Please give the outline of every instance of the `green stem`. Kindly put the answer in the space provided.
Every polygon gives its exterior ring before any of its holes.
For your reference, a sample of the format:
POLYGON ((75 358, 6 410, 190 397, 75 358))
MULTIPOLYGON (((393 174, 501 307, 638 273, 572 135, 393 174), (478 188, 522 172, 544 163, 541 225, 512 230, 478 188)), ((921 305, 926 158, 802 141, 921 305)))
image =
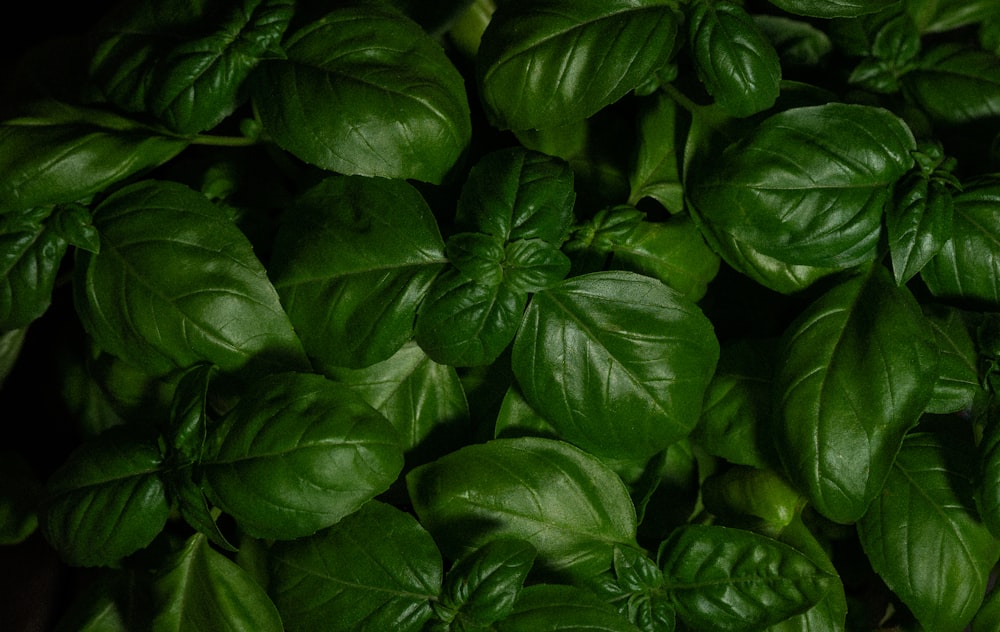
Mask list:
POLYGON ((226 136, 204 135, 199 135, 190 139, 191 145, 201 145, 225 147, 247 147, 259 144, 259 140, 249 138, 241 136, 226 136))

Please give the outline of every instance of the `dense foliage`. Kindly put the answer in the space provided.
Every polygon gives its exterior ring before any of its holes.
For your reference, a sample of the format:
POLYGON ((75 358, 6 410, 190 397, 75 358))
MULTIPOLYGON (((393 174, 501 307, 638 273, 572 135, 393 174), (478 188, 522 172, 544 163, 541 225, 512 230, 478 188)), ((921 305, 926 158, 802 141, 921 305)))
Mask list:
POLYGON ((47 39, 7 65, 0 122, 0 392, 7 437, 0 462, 0 541, 9 550, 40 539, 74 580, 52 618, 60 630, 390 630, 819 632, 874 629, 993 632, 1000 628, 1000 592, 991 590, 1000 550, 1000 416, 995 396, 1000 355, 1000 10, 995 0, 493 0, 326 2, 310 0, 130 0, 65 36, 47 39))

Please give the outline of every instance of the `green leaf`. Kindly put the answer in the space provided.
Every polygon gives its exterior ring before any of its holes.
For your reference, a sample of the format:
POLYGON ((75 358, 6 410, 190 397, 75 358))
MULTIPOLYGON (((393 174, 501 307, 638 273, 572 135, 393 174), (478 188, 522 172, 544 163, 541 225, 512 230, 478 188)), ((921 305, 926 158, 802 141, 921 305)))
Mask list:
POLYGON ((170 160, 187 147, 188 141, 158 134, 127 119, 94 110, 88 110, 55 102, 44 102, 28 115, 0 123, 0 214, 27 210, 36 207, 83 200, 131 176, 145 172, 170 160))
POLYGON ((389 420, 400 434, 408 465, 424 463, 464 445, 471 436, 469 408, 460 378, 454 368, 434 362, 414 343, 408 343, 389 359, 366 368, 357 370, 335 369, 328 373, 330 377, 346 384, 389 420))
POLYGON ((205 447, 208 421, 208 392, 211 383, 217 373, 217 366, 205 363, 200 363, 187 370, 180 379, 174 391, 169 420, 169 426, 166 433, 167 447, 170 460, 180 465, 186 465, 200 461, 205 447))
POLYGON ((951 191, 945 184, 918 175, 901 183, 888 207, 885 219, 894 274, 897 284, 902 285, 916 275, 941 249, 951 236, 954 216, 954 204, 951 191))
POLYGON ((934 334, 915 299, 905 287, 896 286, 886 269, 876 265, 870 273, 858 274, 831 288, 806 308, 788 329, 776 365, 776 438, 779 454, 791 481, 807 496, 817 511, 835 522, 850 523, 860 518, 881 489, 906 431, 915 425, 931 397, 937 376, 938 351, 934 334))
POLYGON ((446 557, 457 559, 497 538, 510 537, 526 540, 538 550, 536 570, 562 577, 590 577, 610 568, 615 544, 634 545, 636 525, 635 511, 627 490, 616 474, 596 458, 568 444, 550 439, 523 437, 468 445, 429 464, 416 468, 406 478, 411 501, 421 522, 434 536, 446 557))
POLYGON ((967 26, 996 15, 996 4, 991 0, 907 0, 903 4, 918 25, 922 33, 937 33, 967 26))
POLYGON ((789 68, 818 66, 832 51, 833 45, 828 34, 807 21, 794 19, 782 16, 763 14, 756 14, 752 17, 759 28, 776 49, 783 67, 789 68))
POLYGON ((658 560, 666 579, 666 587, 675 605, 679 619, 692 628, 728 632, 749 632, 762 629, 807 610, 821 600, 837 578, 819 568, 807 557, 788 545, 749 531, 717 526, 700 526, 690 525, 679 529, 661 545, 658 560))
POLYGON ((19 453, 9 449, 0 450, 0 546, 19 544, 28 538, 38 528, 38 502, 43 490, 42 482, 27 459, 19 453))
POLYGON ((606 632, 635 632, 639 630, 611 606, 589 591, 575 586, 548 584, 537 584, 526 588, 520 592, 514 611, 510 616, 496 624, 497 632, 537 632, 542 629, 551 632, 573 632, 582 630, 606 632))
POLYGON ((820 106, 793 108, 767 118, 747 136, 727 147, 715 162, 694 174, 688 190, 701 222, 768 257, 791 265, 847 269, 874 259, 881 233, 883 209, 891 194, 892 186, 913 164, 914 137, 902 120, 886 110, 871 106, 831 103, 820 106))
POLYGON ((124 188, 109 196, 94 212, 94 224, 101 234, 102 246, 100 254, 78 252, 74 282, 75 304, 85 328, 101 348, 154 374, 163 374, 203 361, 217 364, 225 373, 265 366, 301 367, 304 361, 300 343, 251 244, 224 212, 195 191, 172 181, 143 181, 124 188))
POLYGON ((1000 533, 1000 417, 995 403, 991 402, 987 407, 982 439, 977 447, 978 459, 978 477, 975 482, 975 502, 981 520, 995 537, 1000 533))
POLYGON ((367 630, 419 631, 432 614, 430 602, 438 596, 442 580, 442 560, 433 540, 412 516, 383 503, 372 501, 334 526, 307 538, 276 543, 270 548, 271 577, 270 592, 288 630, 327 630, 331 632, 367 630))
POLYGON ((507 284, 487 285, 468 278, 452 267, 436 278, 418 312, 415 327, 415 339, 422 349, 437 363, 455 366, 481 366, 493 363, 515 337, 527 300, 527 293, 516 289, 507 284))
POLYGON ((41 208, 26 212, 0 214, 0 331, 10 331, 25 327, 43 315, 49 308, 56 279, 68 246, 67 241, 56 231, 49 227, 52 208, 41 208))
POLYGON ((684 209, 683 188, 680 172, 680 162, 683 150, 683 124, 677 103, 663 92, 658 92, 639 102, 639 109, 636 116, 637 144, 634 161, 629 172, 630 189, 628 203, 632 205, 647 197, 654 199, 672 213, 680 212, 684 209))
POLYGON ((946 632, 960 632, 969 624, 984 599, 991 570, 1000 555, 997 542, 977 517, 972 499, 973 462, 967 457, 973 448, 972 443, 950 433, 937 435, 920 433, 908 436, 885 483, 884 490, 858 524, 858 534, 864 550, 874 569, 898 597, 911 609, 925 629, 946 632))
POLYGON ((321 371, 337 367, 361 368, 387 359, 413 337, 416 310, 445 264, 444 244, 433 213, 419 192, 405 181, 355 176, 334 176, 325 179, 302 194, 287 213, 277 235, 269 271, 283 303, 311 358, 321 371))
POLYGON ((162 458, 155 440, 128 427, 118 427, 80 445, 48 480, 39 515, 40 526, 46 539, 68 564, 79 566, 113 565, 125 557, 149 545, 165 526, 170 511, 164 484, 160 477, 162 458))
POLYGON ((970 632, 989 632, 1000 627, 1000 592, 992 588, 983 603, 980 610, 975 616, 969 628, 970 632))
POLYGON ((419 25, 394 10, 372 6, 337 9, 291 33, 282 44, 288 59, 263 61, 251 81, 251 93, 265 130, 277 144, 304 161, 334 172, 441 183, 466 147, 471 135, 470 111, 462 78, 439 45, 419 25))
POLYGON ((769 0, 772 4, 787 12, 808 17, 825 18, 856 17, 876 12, 892 6, 898 4, 900 0, 769 0))
POLYGON ((921 276, 934 296, 943 299, 970 299, 981 302, 987 306, 1000 306, 1000 223, 1000 219, 994 210, 1000 199, 1000 179, 988 179, 974 185, 966 187, 964 192, 954 197, 954 214, 952 235, 939 252, 921 271, 921 276))
POLYGON ((158 568, 152 587, 157 612, 151 628, 154 632, 213 632, 219 630, 266 632, 280 632, 284 630, 280 615, 263 588, 241 567, 210 547, 204 536, 197 534, 188 539, 183 548, 172 555, 158 568))
POLYGON ((462 188, 457 205, 456 224, 464 230, 483 233, 501 239, 504 243, 521 239, 540 239, 559 247, 562 243, 574 219, 573 206, 576 196, 574 190, 574 172, 565 160, 516 146, 491 152, 482 157, 472 168, 462 188))
POLYGON ((993 53, 959 45, 943 44, 928 51, 920 58, 917 68, 907 74, 904 79, 905 94, 934 119, 950 125, 1000 117, 1000 57, 993 53))
POLYGON ((971 408, 976 397, 983 392, 979 376, 979 365, 975 343, 972 337, 969 315, 955 308, 942 305, 931 304, 924 306, 924 312, 935 335, 939 352, 939 363, 938 378, 934 385, 933 396, 925 409, 927 413, 950 414, 971 408))
POLYGON ((210 429, 209 443, 219 448, 205 457, 201 467, 209 498, 224 511, 232 515, 246 532, 259 538, 293 538, 308 535, 337 522, 389 487, 403 469, 403 456, 398 433, 385 418, 344 385, 310 373, 278 373, 263 378, 247 387, 246 393, 216 428, 210 429))
POLYGON ((455 563, 445 576, 439 600, 432 605, 439 619, 460 629, 488 626, 506 617, 513 611, 517 597, 532 566, 537 552, 533 546, 525 541, 512 538, 500 538, 489 542, 455 563))
POLYGON ((153 606, 151 590, 152 577, 147 572, 115 570, 102 572, 92 576, 59 620, 55 628, 55 632, 129 632, 140 629, 152 630, 153 606))
POLYGON ((541 291, 560 282, 570 271, 571 263, 569 259, 557 246, 540 239, 519 239, 507 245, 505 252, 504 267, 504 282, 517 291, 529 293, 541 291))
POLYGON ((446 254, 448 261, 458 269, 465 277, 485 286, 495 286, 501 284, 504 275, 503 264, 505 256, 503 239, 479 232, 470 232, 452 234, 448 239, 446 245, 446 254))
POLYGON ((741 5, 725 0, 717 2, 695 3, 688 22, 690 48, 698 77, 708 92, 725 112, 737 117, 745 117, 767 110, 773 106, 780 92, 781 66, 777 52, 746 10, 741 5))
POLYGON ((539 129, 558 126, 589 117, 646 82, 669 61, 674 49, 680 15, 670 6, 654 0, 555 0, 521 1, 500 5, 484 32, 477 56, 476 73, 487 117, 496 126, 505 129, 539 129))
POLYGON ((759 532, 776 536, 797 517, 805 504, 805 499, 774 471, 747 466, 736 466, 722 472, 709 476, 702 484, 703 503, 708 511, 730 523, 734 519, 745 522, 749 520, 747 527, 759 532))
POLYGON ((514 343, 512 361, 515 375, 528 403, 552 424, 565 439, 601 456, 638 458, 648 457, 689 434, 700 414, 702 398, 718 360, 719 346, 711 323, 695 304, 655 279, 628 272, 603 272, 574 277, 534 295, 514 343), (620 323, 629 323, 625 331, 620 323))
POLYGON ((235 111, 245 98, 245 82, 261 59, 272 55, 292 17, 294 3, 289 0, 244 0, 239 3, 188 2, 172 0, 167 2, 142 2, 126 5, 112 19, 102 24, 95 34, 95 52, 90 64, 90 74, 101 96, 127 111, 153 115, 169 128, 181 134, 194 134, 214 127, 235 111))

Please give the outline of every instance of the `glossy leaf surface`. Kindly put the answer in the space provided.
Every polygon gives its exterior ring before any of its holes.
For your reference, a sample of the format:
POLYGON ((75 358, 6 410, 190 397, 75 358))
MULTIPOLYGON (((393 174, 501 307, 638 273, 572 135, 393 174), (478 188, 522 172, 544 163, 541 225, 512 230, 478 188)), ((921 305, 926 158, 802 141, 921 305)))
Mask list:
POLYGON ((511 538, 502 538, 491 541, 457 562, 446 575, 441 591, 440 601, 434 605, 438 617, 454 626, 484 627, 504 618, 513 611, 518 595, 535 559, 536 553, 534 547, 525 541, 511 538))
POLYGON ((50 305, 57 274, 68 247, 67 241, 53 229, 46 226, 51 210, 43 208, 35 211, 0 215, 0 330, 7 331, 23 328, 44 314, 50 305))
POLYGON ((477 58, 477 77, 487 114, 493 124, 504 129, 536 129, 549 128, 584 119, 613 103, 644 82, 669 61, 675 42, 679 17, 670 6, 654 0, 614 0, 610 2, 594 0, 545 0, 509 3, 497 10, 484 33, 477 58))
POLYGON ((283 45, 287 59, 268 61, 261 65, 250 88, 264 127, 279 145, 305 161, 338 173, 441 182, 463 151, 471 135, 469 107, 462 78, 439 45, 413 21, 390 9, 371 7, 339 8, 287 35, 283 45))
POLYGON ((411 500, 422 523, 434 536, 446 556, 455 559, 496 538, 513 537, 529 541, 538 551, 537 565, 550 574, 585 577, 610 568, 614 545, 634 542, 636 523, 635 511, 626 488, 614 472, 596 458, 564 442, 532 437, 523 437, 470 445, 414 470, 406 477, 411 500))
POLYGON ((906 431, 915 425, 930 398, 937 375, 938 353, 934 334, 909 290, 896 286, 885 269, 877 266, 872 272, 855 276, 834 287, 810 305, 787 331, 775 378, 778 451, 790 479, 803 491, 818 511, 835 522, 851 523, 860 518, 881 489, 906 431))
POLYGON ((361 368, 387 359, 413 337, 414 320, 419 305, 445 263, 444 244, 432 212, 418 191, 405 181, 355 176, 333 176, 310 188, 298 198, 277 236, 269 270, 282 302, 309 355, 322 370, 338 367, 361 368))
POLYGON ((513 613, 495 626, 498 632, 535 632, 539 630, 554 632, 569 632, 583 629, 604 632, 637 632, 637 628, 606 603, 587 590, 567 585, 537 584, 521 591, 513 613))
POLYGON ((261 379, 212 432, 208 442, 219 446, 201 464, 208 495, 222 510, 234 516, 245 531, 260 538, 293 538, 309 535, 342 519, 388 488, 402 470, 403 456, 397 431, 382 415, 343 385, 314 374, 278 373, 261 379))
POLYGON ((908 94, 934 118, 947 123, 961 123, 983 119, 993 119, 1000 115, 1000 57, 993 53, 971 48, 944 46, 931 50, 922 57, 918 68, 905 76, 905 86, 908 94))
POLYGON ((628 272, 605 272, 575 277, 534 295, 514 344, 512 358, 514 373, 529 404, 548 420, 566 439, 594 453, 609 456, 640 458, 652 455, 688 434, 700 415, 702 398, 720 354, 712 325, 696 305, 655 279, 628 272), (615 325, 628 321, 628 332, 615 325))
POLYGON ((876 12, 890 6, 897 4, 899 0, 769 0, 772 4, 790 13, 810 17, 823 18, 856 17, 876 12))
POLYGON ((432 615, 430 601, 438 596, 442 580, 442 560, 433 540, 411 515, 374 500, 332 527, 307 538, 276 543, 269 553, 272 580, 269 590, 288 630, 322 630, 350 632, 361 630, 397 630, 401 632, 417 632, 432 615))

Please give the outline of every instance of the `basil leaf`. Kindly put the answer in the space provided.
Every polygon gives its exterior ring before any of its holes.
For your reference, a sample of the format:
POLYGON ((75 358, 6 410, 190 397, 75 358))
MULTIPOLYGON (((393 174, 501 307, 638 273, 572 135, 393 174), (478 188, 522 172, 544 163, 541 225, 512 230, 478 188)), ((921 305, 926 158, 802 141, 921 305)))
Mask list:
POLYGON ((980 301, 987 305, 1000 305, 1000 269, 996 263, 1000 255, 1000 222, 995 211, 996 205, 1000 200, 1000 180, 986 180, 965 188, 964 192, 954 197, 954 214, 952 235, 939 252, 921 271, 920 275, 934 296, 943 299, 965 298, 980 301))
POLYGON ((233 516, 247 533, 259 538, 293 538, 308 535, 335 523, 389 487, 402 470, 403 456, 397 432, 392 425, 346 386, 310 373, 277 373, 250 384, 245 395, 212 432, 208 442, 219 447, 203 459, 201 466, 208 496, 219 508, 233 516))
POLYGON ((788 264, 843 269, 873 260, 881 233, 883 209, 891 193, 892 186, 915 162, 910 152, 916 148, 914 137, 902 120, 886 110, 871 106, 831 103, 826 105, 795 108, 770 116, 744 138, 728 147, 711 167, 696 172, 688 190, 702 222, 767 256, 788 264))
POLYGON ((153 618, 152 628, 158 632, 175 631, 251 630, 263 632, 280 632, 284 629, 280 615, 262 587, 241 567, 210 547, 204 536, 197 534, 189 538, 182 549, 173 554, 158 568, 152 586, 157 615, 153 618))
POLYGON ((726 521, 739 520, 747 523, 747 527, 759 532, 776 536, 796 518, 806 503, 804 498, 774 471, 747 466, 736 466, 722 472, 711 475, 702 482, 703 501, 707 510, 726 521))
POLYGON ((970 25, 996 15, 996 5, 990 0, 907 0, 903 4, 919 26, 922 33, 936 33, 959 28, 970 25))
POLYGON ((360 629, 417 632, 432 615, 430 602, 438 596, 442 580, 442 560, 433 540, 412 516, 383 503, 373 500, 337 524, 312 536, 292 541, 277 542, 270 549, 271 584, 269 590, 287 629, 353 632, 360 629))
POLYGON ((159 475, 163 460, 154 438, 126 426, 110 430, 79 446, 68 459, 48 480, 39 513, 40 528, 45 538, 67 563, 76 566, 109 566, 117 563, 123 558, 149 545, 165 527, 170 509, 164 484, 159 475))
POLYGON ((833 49, 833 44, 827 32, 818 28, 807 21, 794 19, 782 16, 763 14, 755 14, 753 18, 757 26, 773 45, 778 53, 781 65, 788 68, 813 67, 821 64, 833 49))
POLYGON ((982 431, 983 435, 977 448, 978 456, 978 477, 975 483, 975 500, 977 509, 982 521, 994 536, 1000 532, 1000 488, 998 484, 1000 480, 1000 425, 998 421, 996 405, 992 402, 987 407, 985 423, 982 431))
POLYGON ((527 294, 504 284, 490 286, 471 280, 453 268, 447 270, 436 279, 418 312, 415 327, 415 339, 422 349, 436 362, 454 366, 481 366, 493 363, 514 338, 527 301, 527 294))
POLYGON ((389 420, 400 434, 408 466, 432 460, 465 444, 471 433, 469 408, 460 378, 454 368, 434 362, 413 342, 405 344, 392 358, 363 369, 333 369, 328 376, 346 384, 389 420))
POLYGON ((457 205, 456 224, 465 230, 484 233, 507 242, 523 239, 540 239, 560 247, 574 219, 573 206, 576 196, 573 188, 574 173, 569 164, 560 159, 535 151, 515 147, 494 151, 482 157, 472 168, 462 188, 457 205))
POLYGON ((938 376, 934 386, 933 397, 924 410, 929 413, 948 414, 971 409, 976 397, 983 392, 979 376, 979 362, 968 314, 954 308, 942 305, 929 304, 924 306, 924 312, 935 335, 940 358, 938 376))
POLYGON ((627 490, 616 474, 596 458, 564 442, 532 437, 497 439, 481 444, 472 444, 412 471, 406 477, 411 502, 421 522, 433 535, 447 558, 458 559, 488 542, 502 536, 526 540, 538 550, 536 570, 559 577, 590 577, 610 568, 615 544, 634 545, 636 525, 635 511, 627 490))
POLYGON ((946 184, 917 176, 902 183, 887 211, 885 219, 894 274, 897 284, 904 284, 917 274, 940 250, 951 236, 955 204, 946 184))
POLYGON ((926 629, 956 632, 964 630, 979 608, 987 589, 990 572, 1000 553, 997 542, 977 517, 972 499, 973 468, 968 456, 973 447, 971 442, 959 439, 954 432, 937 434, 920 433, 908 436, 885 483, 884 491, 858 523, 858 534, 865 552, 873 567, 891 589, 913 612, 926 629))
POLYGON ((282 147, 304 161, 343 174, 377 176, 440 183, 467 146, 471 135, 470 111, 462 78, 440 47, 419 25, 392 9, 368 6, 335 10, 291 33, 283 43, 287 59, 265 61, 259 66, 251 83, 251 94, 265 131, 282 147))
POLYGON ((855 17, 877 12, 896 4, 900 0, 769 0, 772 4, 787 12, 808 17, 824 18, 855 17))
POLYGON ((224 371, 231 372, 262 366, 301 366, 304 360, 299 341, 251 244, 220 208, 186 186, 170 181, 142 181, 124 188, 104 200, 94 212, 94 225, 101 234, 101 253, 78 252, 74 282, 75 304, 86 329, 101 348, 158 376, 203 361, 216 364, 224 371))
POLYGON ((487 117, 494 125, 503 129, 536 129, 549 128, 588 118, 644 83, 669 61, 675 45, 679 16, 674 9, 655 0, 522 0, 504 4, 497 9, 483 34, 477 57, 476 74, 487 117))
POLYGON ((688 23, 690 47, 698 77, 708 92, 725 112, 736 117, 745 117, 768 109, 773 106, 780 92, 781 68, 779 57, 773 46, 743 7, 733 2, 724 0, 719 2, 694 4, 688 23))
POLYGON ((42 496, 43 486, 32 466, 24 456, 8 448, 0 451, 0 546, 14 545, 25 541, 38 528, 38 499, 42 496))
POLYGON ((557 429, 562 437, 594 453, 610 457, 645 458, 689 434, 700 414, 702 398, 720 354, 712 325, 696 305, 656 280, 630 272, 603 272, 574 277, 534 295, 513 345, 512 360, 513 371, 528 403, 557 429), (620 322, 629 322, 629 331, 622 331, 620 322))
POLYGON ((188 146, 188 141, 158 134, 130 120, 105 113, 47 101, 29 115, 0 123, 0 214, 27 210, 36 207, 83 200, 129 177, 147 171, 168 161, 188 146))
POLYGON ((904 80, 905 94, 934 119, 949 124, 956 124, 986 119, 994 119, 1000 115, 1000 56, 993 53, 958 45, 943 44, 930 50, 920 58, 917 68, 906 74, 904 80))
POLYGON ((194 134, 214 127, 235 111, 245 98, 244 83, 261 58, 272 55, 292 17, 293 3, 289 0, 244 0, 238 3, 198 2, 144 2, 128 5, 96 31, 96 51, 90 63, 90 73, 103 97, 127 111, 152 114, 168 127, 182 134, 194 134))
POLYGON ((818 512, 835 522, 848 523, 858 520, 881 489, 905 433, 916 424, 931 396, 937 374, 938 352, 933 332, 915 299, 905 287, 896 286, 885 267, 875 266, 872 271, 849 278, 827 291, 804 310, 787 331, 776 365, 776 437, 779 455, 792 482, 804 492, 818 512))
POLYGON ((660 547, 658 561, 666 580, 665 586, 675 606, 679 619, 691 628, 724 631, 746 631, 762 629, 807 610, 822 599, 837 578, 819 568, 807 557, 788 545, 749 531, 717 526, 689 525, 678 529, 660 547))
POLYGON ((269 270, 281 300, 307 351, 317 367, 326 372, 334 367, 362 368, 387 359, 412 338, 417 308, 445 263, 444 246, 434 215, 419 192, 405 181, 334 175, 323 180, 298 197, 277 234, 269 270))
POLYGON ((489 542, 455 563, 444 579, 440 598, 433 606, 439 619, 461 629, 485 627, 508 616, 514 609, 518 595, 535 559, 536 549, 526 541, 510 538, 501 538, 489 542))
POLYGON ((185 372, 179 381, 174 391, 166 435, 168 453, 170 460, 180 465, 185 465, 198 462, 201 458, 205 447, 208 421, 208 395, 209 387, 217 372, 217 366, 201 362, 185 372))
POLYGON ((47 226, 52 209, 44 207, 27 212, 0 214, 0 331, 9 331, 25 327, 43 315, 50 306, 56 278, 68 246, 67 241, 57 232, 47 226))
POLYGON ((520 239, 508 244, 506 248, 503 268, 504 282, 517 291, 529 293, 541 291, 561 281, 570 271, 571 263, 569 259, 557 246, 540 239, 520 239))
POLYGON ((604 632, 637 632, 638 628, 616 612, 614 608, 586 589, 568 585, 538 584, 527 587, 521 591, 512 614, 495 625, 498 632, 535 632, 542 630, 553 632, 569 632, 588 629, 604 632))
POLYGON ((503 239, 482 233, 458 233, 450 236, 447 241, 445 251, 448 261, 466 277, 482 285, 491 286, 499 285, 503 281, 504 273, 503 265, 505 256, 503 239))
POLYGON ((658 92, 640 101, 636 117, 637 137, 637 147, 634 161, 629 172, 629 205, 636 205, 641 199, 649 197, 657 201, 672 214, 684 209, 683 188, 680 172, 680 164, 684 144, 682 139, 684 124, 676 102, 662 92, 658 92))

